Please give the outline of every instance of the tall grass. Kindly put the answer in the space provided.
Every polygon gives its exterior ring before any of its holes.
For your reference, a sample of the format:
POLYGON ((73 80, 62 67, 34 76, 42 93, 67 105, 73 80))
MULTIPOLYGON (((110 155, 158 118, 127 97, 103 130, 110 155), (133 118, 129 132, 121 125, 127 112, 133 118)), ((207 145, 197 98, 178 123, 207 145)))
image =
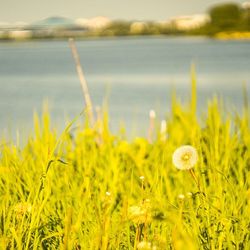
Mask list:
POLYGON ((150 143, 146 138, 136 138, 131 141, 118 134, 112 134, 108 127, 108 114, 100 115, 93 127, 87 122, 73 130, 77 121, 73 121, 60 136, 51 126, 48 112, 44 112, 42 118, 34 117, 34 132, 28 137, 24 146, 20 147, 13 141, 9 143, 1 139, 0 170, 0 249, 139 249, 250 249, 249 237, 250 221, 250 148, 249 115, 246 104, 241 115, 236 113, 226 113, 221 102, 216 97, 208 104, 206 116, 197 118, 196 113, 196 84, 194 74, 190 102, 182 105, 173 94, 172 109, 166 120, 167 126, 166 130, 157 130, 157 125, 151 133, 150 143), (172 155, 176 148, 184 144, 190 144, 197 149, 199 156, 198 163, 193 172, 201 184, 199 188, 189 172, 176 169, 172 163, 172 155))

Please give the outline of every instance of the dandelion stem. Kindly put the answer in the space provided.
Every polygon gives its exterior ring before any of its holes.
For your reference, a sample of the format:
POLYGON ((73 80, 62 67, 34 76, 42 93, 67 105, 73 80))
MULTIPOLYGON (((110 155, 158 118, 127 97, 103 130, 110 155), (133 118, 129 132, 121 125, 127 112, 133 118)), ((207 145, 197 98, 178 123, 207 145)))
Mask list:
POLYGON ((139 235, 139 225, 137 225, 136 230, 136 232, 134 244, 134 250, 138 249, 137 248, 137 244, 139 235))
POLYGON ((201 192, 199 180, 195 174, 194 170, 193 169, 189 169, 189 172, 194 180, 200 192, 201 192))

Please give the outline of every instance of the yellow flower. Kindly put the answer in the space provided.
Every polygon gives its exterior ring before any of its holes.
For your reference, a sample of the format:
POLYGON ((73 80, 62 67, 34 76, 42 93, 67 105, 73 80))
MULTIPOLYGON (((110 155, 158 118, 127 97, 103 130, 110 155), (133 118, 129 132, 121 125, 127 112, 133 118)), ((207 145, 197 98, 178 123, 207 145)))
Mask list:
POLYGON ((22 203, 21 201, 20 203, 16 204, 14 208, 14 210, 16 213, 18 217, 19 217, 27 213, 31 213, 32 207, 33 206, 29 203, 25 202, 22 203))
POLYGON ((198 160, 198 155, 197 150, 193 147, 189 145, 184 145, 175 150, 175 151, 172 158, 173 163, 175 166, 177 168, 181 170, 188 170, 194 167, 198 160))

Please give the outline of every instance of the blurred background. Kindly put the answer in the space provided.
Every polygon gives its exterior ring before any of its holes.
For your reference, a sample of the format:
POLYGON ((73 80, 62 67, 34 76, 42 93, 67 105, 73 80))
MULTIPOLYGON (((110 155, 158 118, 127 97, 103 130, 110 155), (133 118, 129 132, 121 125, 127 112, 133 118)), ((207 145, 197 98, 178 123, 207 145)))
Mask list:
POLYGON ((65 121, 72 119, 84 109, 84 102, 71 51, 68 42, 68 38, 74 37, 94 106, 102 106, 104 102, 108 102, 111 129, 117 132, 122 122, 126 127, 129 135, 143 135, 147 133, 149 110, 154 109, 159 119, 164 119, 171 107, 171 96, 174 89, 179 99, 184 102, 188 101, 191 83, 190 70, 191 64, 195 64, 197 81, 198 101, 198 113, 203 114, 209 101, 215 94, 225 100, 227 110, 241 110, 243 103, 243 84, 248 88, 250 83, 250 2, 238 1, 231 3, 220 1, 209 1, 205 3, 195 0, 189 1, 188 5, 178 1, 174 4, 169 1, 157 1, 153 3, 142 1, 135 2, 129 1, 124 6, 111 0, 107 1, 104 7, 101 1, 83 3, 76 1, 74 5, 68 1, 64 4, 44 2, 39 8, 27 0, 17 5, 10 1, 1 8, 0 38, 0 128, 4 133, 18 129, 29 131, 32 127, 33 111, 41 112, 44 101, 48 101, 53 123, 60 129, 65 128, 65 121))

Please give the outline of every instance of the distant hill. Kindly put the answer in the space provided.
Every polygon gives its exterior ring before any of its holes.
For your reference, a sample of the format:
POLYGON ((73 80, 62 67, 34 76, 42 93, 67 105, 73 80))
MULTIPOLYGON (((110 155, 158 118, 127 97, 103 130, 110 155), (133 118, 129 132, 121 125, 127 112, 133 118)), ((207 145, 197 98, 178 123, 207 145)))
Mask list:
POLYGON ((32 29, 57 29, 66 28, 64 29, 74 28, 76 25, 74 21, 68 18, 55 16, 54 17, 50 17, 39 21, 37 21, 29 25, 29 28, 32 29))

